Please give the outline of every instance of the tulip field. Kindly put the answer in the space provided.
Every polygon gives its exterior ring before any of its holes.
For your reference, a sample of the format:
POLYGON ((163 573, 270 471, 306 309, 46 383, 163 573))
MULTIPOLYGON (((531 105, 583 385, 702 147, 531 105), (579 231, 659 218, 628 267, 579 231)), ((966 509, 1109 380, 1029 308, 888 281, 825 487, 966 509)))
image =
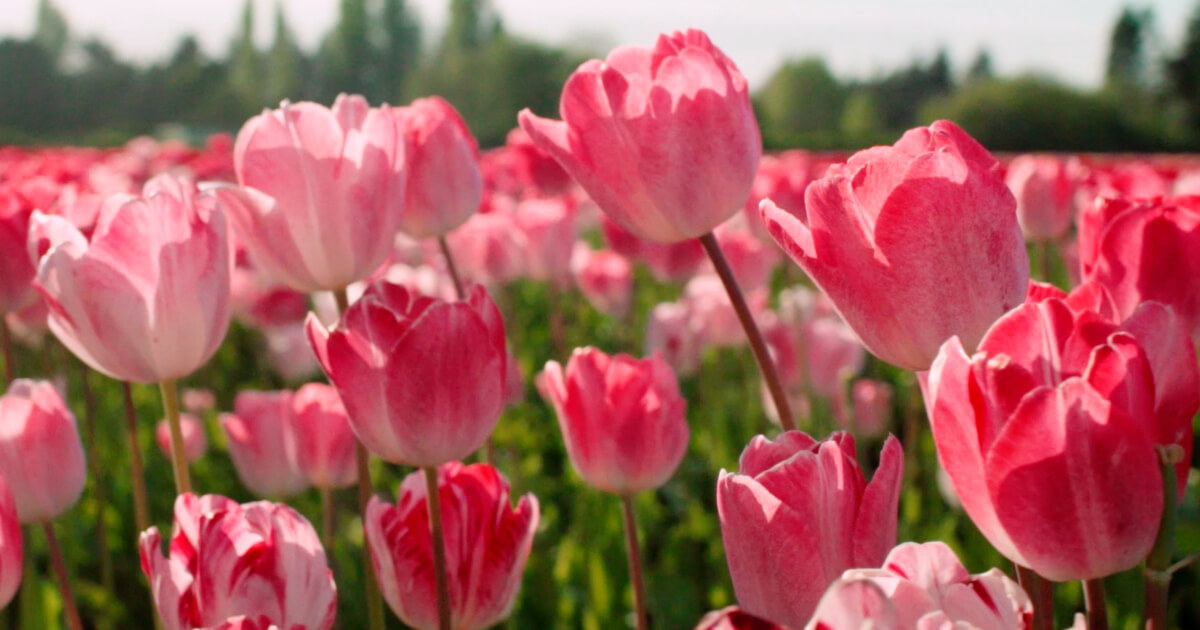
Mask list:
POLYGON ((522 111, 504 146, 481 149, 452 103, 435 96, 390 106, 343 93, 334 103, 283 102, 199 147, 142 137, 119 147, 0 147, 0 326, 6 387, 0 409, 0 629, 260 630, 550 628, 1019 630, 1200 627, 1200 474, 1192 467, 1200 386, 1200 156, 993 154, 952 121, 936 121, 879 146, 841 153, 765 152, 742 72, 702 31, 686 30, 582 64, 565 83, 557 119, 522 111))

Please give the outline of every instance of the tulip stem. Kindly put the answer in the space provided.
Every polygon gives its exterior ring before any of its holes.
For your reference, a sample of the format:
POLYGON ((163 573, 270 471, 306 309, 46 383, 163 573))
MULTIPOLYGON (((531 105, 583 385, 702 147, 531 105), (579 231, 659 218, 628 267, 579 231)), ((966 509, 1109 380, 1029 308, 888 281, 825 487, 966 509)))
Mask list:
POLYGON ((63 601, 63 607, 67 617, 68 625, 71 630, 83 630, 83 625, 79 614, 63 557, 51 521, 44 521, 42 524, 51 558, 54 571, 59 584, 60 591, 63 601))
MULTIPOLYGON (((363 564, 365 575, 365 583, 368 623, 369 630, 384 630, 385 624, 382 598, 373 566, 373 560, 369 541, 364 535, 363 548, 363 564)), ((373 494, 369 463, 369 454, 362 442, 356 439, 356 462, 358 473, 358 498, 359 510, 364 527, 367 519, 367 509, 373 494)), ((348 291, 343 287, 332 292, 337 306, 339 322, 349 307, 348 291)))
POLYGON ((107 501, 104 482, 107 480, 100 470, 100 462, 96 455, 96 435, 95 402, 89 379, 90 369, 83 363, 76 361, 80 378, 80 384, 84 402, 84 414, 86 441, 86 460, 89 478, 92 484, 92 490, 98 516, 96 524, 96 552, 100 555, 101 569, 101 583, 106 591, 113 592, 114 569, 107 538, 107 529, 104 517, 107 501))
POLYGON ((466 299, 466 291, 459 275, 450 249, 444 234, 437 237, 440 250, 446 263, 447 271, 454 285, 457 297, 460 301, 466 299))
POLYGON ((1018 564, 1016 566, 1019 584, 1030 598, 1034 606, 1033 626, 1031 630, 1054 630, 1053 585, 1031 569, 1018 564))
POLYGON ((6 321, 6 318, 0 315, 0 347, 2 347, 5 366, 5 382, 6 386, 16 379, 15 372, 15 365, 12 352, 10 335, 6 321))
POLYGON ((774 362, 769 352, 761 332, 755 322, 736 279, 713 234, 709 232, 699 238, 727 292, 749 341, 753 353, 771 395, 784 430, 796 430, 796 426, 787 397, 774 362))
POLYGON ((634 590, 636 614, 636 630, 647 630, 648 624, 645 589, 641 565, 641 556, 637 536, 637 529, 635 513, 631 495, 621 495, 621 500, 626 538, 630 580, 634 590))
POLYGON ((436 466, 428 466, 422 468, 426 483, 427 499, 435 573, 439 626, 439 630, 450 630, 452 621, 449 590, 446 569, 446 564, 438 479, 438 471, 436 466))
POLYGON ((166 380, 159 383, 164 409, 170 431, 172 460, 176 485, 177 493, 181 495, 192 491, 187 459, 184 450, 179 408, 179 399, 176 380, 166 380))
POLYGON ((1145 562, 1144 577, 1145 608, 1144 613, 1145 626, 1147 630, 1163 630, 1167 629, 1171 560, 1174 550, 1177 515, 1177 481, 1175 467, 1183 458, 1183 449, 1176 444, 1166 446, 1155 446, 1159 460, 1163 489, 1163 512, 1155 542, 1145 562))
POLYGON ((130 382, 121 382, 122 387, 129 440, 132 479, 134 492, 135 520, 139 534, 150 528, 148 497, 145 481, 143 462, 140 451, 140 443, 138 436, 137 414, 132 395, 130 382))
POLYGON ((1085 604, 1087 615, 1088 630, 1108 630, 1108 625, 1105 590, 1102 578, 1083 580, 1085 604))
POLYGON ((334 519, 335 505, 333 499, 332 489, 328 487, 321 487, 319 490, 321 503, 322 517, 322 530, 323 545, 327 554, 332 554, 334 539, 334 519))

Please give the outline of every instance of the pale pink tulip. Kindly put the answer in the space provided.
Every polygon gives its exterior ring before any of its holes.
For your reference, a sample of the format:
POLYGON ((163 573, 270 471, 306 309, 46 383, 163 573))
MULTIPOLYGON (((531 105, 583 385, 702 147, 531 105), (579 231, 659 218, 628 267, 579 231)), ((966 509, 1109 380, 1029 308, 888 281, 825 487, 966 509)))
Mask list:
POLYGON ((268 497, 286 497, 299 493, 308 487, 308 480, 296 468, 288 456, 284 435, 292 413, 292 393, 287 391, 262 392, 258 391, 243 391, 235 397, 233 413, 221 414, 220 421, 236 471, 242 483, 256 495, 268 497))
POLYGON ((291 398, 291 410, 284 427, 284 444, 288 457, 295 469, 314 487, 332 489, 348 487, 354 484, 358 479, 355 455, 357 441, 348 421, 346 411, 339 395, 333 387, 320 383, 310 383, 301 387, 291 398))
POLYGON ((478 211, 483 195, 482 180, 478 163, 479 155, 475 139, 454 107, 438 96, 416 99, 409 107, 393 110, 407 148, 407 189, 400 227, 408 235, 419 238, 443 236, 458 227, 478 211))
POLYGON ((571 266, 575 281, 581 293, 595 309, 610 316, 619 317, 627 313, 632 299, 633 281, 632 265, 626 258, 610 250, 592 250, 584 242, 577 242, 572 258, 571 266))
POLYGON ((58 391, 50 382, 18 379, 10 384, 6 394, 0 397, 0 475, 6 480, 15 500, 17 512, 21 523, 35 523, 53 520, 74 505, 83 492, 87 473, 84 454, 74 415, 70 412, 58 391))

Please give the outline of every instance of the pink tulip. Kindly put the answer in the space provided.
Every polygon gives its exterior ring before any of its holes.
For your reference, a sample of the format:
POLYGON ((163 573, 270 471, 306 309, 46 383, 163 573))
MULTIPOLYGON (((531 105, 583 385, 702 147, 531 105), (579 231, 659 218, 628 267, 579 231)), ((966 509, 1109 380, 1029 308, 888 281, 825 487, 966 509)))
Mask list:
POLYGON ((1131 201, 1111 199, 1099 200, 1096 212, 1103 222, 1097 230, 1080 228, 1081 251, 1086 241, 1089 255, 1085 262, 1085 280, 1094 280, 1111 292, 1121 317, 1130 317, 1142 302, 1153 300, 1171 306, 1187 327, 1193 339, 1200 340, 1200 196, 1131 201))
POLYGON ((340 95, 331 109, 311 102, 282 103, 279 109, 266 111, 248 121, 238 134, 234 155, 239 187, 224 186, 217 189, 227 207, 232 227, 258 267, 274 279, 298 291, 337 290, 370 274, 385 260, 400 224, 405 202, 406 164, 404 139, 393 111, 387 105, 371 109, 363 97, 340 95))
POLYGON ((723 226, 715 232, 717 240, 741 288, 745 291, 750 291, 768 286, 774 271, 779 265, 781 258, 778 248, 770 242, 764 242, 752 234, 745 228, 727 229, 723 226))
POLYGON ((41 257, 35 285, 49 303, 49 328, 68 349, 91 367, 118 380, 147 383, 175 380, 193 372, 213 355, 226 334, 230 318, 230 256, 223 214, 213 196, 198 193, 191 182, 164 175, 148 181, 141 197, 119 195, 108 197, 90 241, 64 218, 35 213, 30 230, 30 250, 41 257))
POLYGON ((54 519, 74 505, 82 493, 86 482, 85 458, 74 415, 70 412, 58 391, 50 382, 18 379, 9 384, 7 393, 0 398, 0 475, 6 480, 15 500, 17 513, 22 523, 46 522, 54 519))
POLYGON ((1027 241, 1055 241, 1065 237, 1070 228, 1075 206, 1075 185, 1070 168, 1064 160, 1053 156, 1027 154, 1016 157, 1009 165, 1004 179, 1015 197, 1018 222, 1027 241))
POLYGON ((0 317, 27 307, 37 298, 32 285, 36 270, 32 260, 21 253, 25 251, 29 231, 30 211, 21 204, 5 202, 5 197, 0 194, 0 250, 6 253, 0 257, 0 317))
POLYGON ((334 387, 320 383, 310 383, 301 387, 291 398, 291 413, 287 415, 283 436, 287 455, 296 470, 313 486, 331 489, 349 487, 358 479, 355 456, 357 441, 348 421, 345 408, 334 387))
POLYGON ((155 604, 166 630, 188 630, 213 627, 264 630, 272 625, 291 630, 330 630, 336 617, 336 587, 319 539, 311 524, 289 506, 263 501, 241 504, 219 495, 196 496, 187 492, 176 499, 174 514, 175 525, 167 556, 163 556, 160 533, 155 526, 142 533, 139 544, 142 569, 150 582, 155 604))
POLYGON ((610 250, 592 250, 584 242, 577 242, 572 258, 571 265, 576 284, 585 298, 596 310, 614 317, 620 317, 627 313, 632 299, 633 281, 632 265, 626 258, 610 250))
POLYGON ((284 437, 292 412, 292 393, 287 391, 262 392, 258 391, 243 391, 235 397, 233 413, 220 414, 220 424, 226 438, 230 455, 239 478, 245 487, 258 496, 273 497, 286 497, 299 493, 308 487, 308 480, 295 466, 288 456, 284 437))
POLYGON ((523 201, 517 206, 514 218, 517 226, 525 235, 525 273, 530 279, 553 282, 559 286, 565 285, 569 277, 571 256, 577 237, 577 210, 564 198, 532 199, 523 201))
MULTIPOLYGON (((508 617, 514 604, 539 518, 538 500, 530 493, 520 499, 515 509, 511 507, 509 483, 493 467, 483 464, 466 466, 451 461, 438 468, 438 485, 443 524, 451 614, 450 628, 472 630, 493 626, 508 617)), ((403 480, 394 507, 373 496, 366 515, 365 530, 380 588, 391 609, 407 625, 423 630, 438 628, 432 549, 424 472, 419 470, 403 480)))
POLYGON ((708 259, 703 247, 698 240, 693 239, 672 243, 661 243, 642 239, 626 231, 607 217, 603 217, 601 225, 606 241, 615 252, 632 260, 639 260, 645 263, 657 280, 671 283, 685 281, 693 276, 704 266, 708 259))
POLYGON ((555 361, 548 362, 538 379, 539 391, 555 408, 568 454, 575 469, 588 484, 600 490, 625 495, 661 487, 673 475, 687 449, 689 430, 686 418, 686 402, 681 395, 673 371, 659 355, 638 359, 625 355, 610 356, 594 348, 576 348, 565 369, 555 361))
POLYGON ((819 442, 800 432, 790 430, 773 442, 760 435, 752 440, 739 459, 739 473, 720 472, 717 491, 717 503, 727 561, 738 601, 744 611, 796 629, 805 626, 827 586, 849 568, 880 566, 896 538, 898 500, 903 473, 903 453, 894 436, 887 439, 874 478, 868 483, 857 463, 853 437, 840 431, 819 442))
POLYGON ((742 212, 754 234, 762 238, 767 238, 767 232, 758 208, 762 200, 770 198, 780 207, 792 213, 802 220, 807 216, 805 208, 804 196, 807 186, 823 174, 828 165, 825 159, 804 150, 791 150, 772 155, 763 155, 749 196, 742 212))
POLYGON ((503 323, 497 307, 482 287, 472 287, 465 302, 444 302, 418 295, 401 286, 382 282, 373 285, 346 311, 343 321, 328 331, 310 315, 307 326, 309 340, 321 364, 340 394, 355 432, 366 448, 391 463, 424 467, 461 459, 481 447, 498 420, 503 407, 507 367, 507 353, 503 323))
POLYGON ((24 553, 21 528, 14 496, 4 478, 0 475, 0 609, 4 608, 12 599, 21 583, 24 569, 23 562, 24 553))
MULTIPOLYGON (((207 436, 203 423, 195 416, 189 413, 180 413, 180 426, 183 438, 183 452, 188 464, 203 458, 207 448, 207 436)), ((172 458, 170 428, 166 420, 160 420, 155 427, 155 442, 168 461, 172 458)))
POLYGON ((735 65, 699 30, 690 30, 660 36, 654 48, 622 47, 612 51, 604 61, 591 60, 581 65, 565 83, 560 106, 562 122, 541 118, 524 109, 519 116, 519 123, 537 145, 552 154, 612 219, 641 238, 667 243, 703 236, 738 211, 749 194, 761 155, 761 139, 750 102, 747 82, 735 65))
POLYGON ((867 379, 855 381, 851 388, 851 394, 853 406, 853 428, 856 434, 866 436, 875 436, 886 432, 892 418, 892 406, 893 388, 886 382, 867 379))
POLYGON ((1194 349, 1182 324, 1165 305, 1146 302, 1125 322, 1115 319, 1110 298, 1096 285, 1084 285, 1068 297, 1047 286, 1031 292, 1033 300, 1000 318, 985 335, 976 354, 968 357, 957 337, 946 341, 930 372, 924 389, 938 455, 967 513, 998 552, 1054 581, 1100 578, 1135 566, 1150 552, 1163 508, 1162 484, 1154 445, 1179 444, 1186 455, 1175 471, 1185 480, 1192 446, 1192 418, 1200 404, 1200 382, 1194 349))
POLYGON ((393 111, 407 145, 407 191, 399 226, 406 234, 418 238, 443 236, 469 219, 479 208, 483 193, 477 144, 466 124, 452 105, 439 97, 416 99, 410 106, 393 111))
MULTIPOLYGON (((712 273, 695 276, 686 284, 681 302, 685 305, 692 320, 692 325, 699 334, 702 345, 716 347, 738 347, 746 344, 746 336, 728 293, 719 277, 712 273)), ((757 294, 749 293, 746 297, 752 311, 759 312, 765 307, 766 295, 761 289, 757 294)))
POLYGON ((842 390, 844 381, 860 371, 866 363, 862 343, 850 328, 836 316, 824 317, 815 317, 801 324, 801 333, 808 384, 814 394, 827 398, 836 397, 842 390))
POLYGON ((941 121, 908 131, 893 147, 877 147, 854 154, 846 164, 831 167, 826 176, 806 189, 806 218, 802 220, 765 200, 762 215, 772 236, 828 296, 871 353, 906 370, 927 370, 943 341, 956 334, 972 349, 995 318, 1022 302, 1030 271, 1024 243, 1016 220, 1015 201, 1000 176, 998 164, 986 150, 951 122, 941 121))
POLYGON ((274 372, 287 381, 300 381, 307 380, 320 373, 320 367, 313 354, 302 322, 283 325, 266 327, 261 330, 268 361, 274 372))
POLYGON ((807 628, 813 630, 828 628, 893 628, 897 630, 924 630, 938 628, 970 628, 1004 630, 1025 630, 1033 627, 1033 605, 1020 586, 997 569, 974 575, 969 574, 952 550, 942 542, 920 543, 904 543, 894 548, 879 569, 855 569, 847 571, 826 592, 807 628))
POLYGON ((687 305, 680 303, 662 303, 655 306, 651 311, 648 318, 644 341, 646 354, 660 354, 676 373, 682 376, 690 376, 699 369, 704 348, 701 331, 696 329, 694 320, 687 305))
POLYGON ((783 627, 747 613, 736 606, 730 606, 719 610, 713 611, 705 615, 696 626, 695 630, 787 630, 783 627))
POLYGON ((497 286, 509 283, 522 275, 525 271, 528 243, 524 234, 517 225, 513 216, 505 212, 493 212, 474 216, 446 238, 460 273, 466 279, 489 286, 497 286))
POLYGON ((210 411, 216 407, 216 399, 215 395, 211 390, 202 388, 184 388, 181 394, 181 402, 184 409, 194 414, 203 414, 210 411))
POLYGON ((537 194, 551 196, 568 192, 574 181, 552 156, 532 141, 527 133, 519 127, 512 130, 507 134, 505 147, 512 161, 512 168, 517 179, 522 187, 537 194))

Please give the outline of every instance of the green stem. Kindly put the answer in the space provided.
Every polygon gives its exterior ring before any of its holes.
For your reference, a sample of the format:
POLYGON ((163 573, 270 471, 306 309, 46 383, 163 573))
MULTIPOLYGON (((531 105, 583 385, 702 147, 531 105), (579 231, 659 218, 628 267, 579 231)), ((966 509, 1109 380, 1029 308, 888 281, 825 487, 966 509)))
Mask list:
POLYGON ((631 580, 634 591, 637 630, 648 630, 648 620, 645 591, 640 550, 637 535, 637 528, 634 508, 631 495, 621 495, 621 503, 623 512, 630 580, 631 580))
POLYGON ((83 630, 83 625, 78 610, 65 563, 54 531, 52 522, 46 520, 42 524, 51 558, 52 565, 58 582, 63 602, 64 611, 67 617, 68 624, 71 630, 83 630))
POLYGON ((435 573, 439 626, 439 630, 451 630, 452 622, 450 600, 445 553, 437 466, 428 466, 422 468, 426 483, 428 509, 435 573))
POLYGON ((1174 552, 1175 536, 1177 521, 1177 483, 1175 467, 1183 458, 1183 449, 1175 444, 1167 446, 1156 446, 1163 485, 1163 512, 1158 533, 1153 547, 1145 562, 1144 576, 1145 602, 1144 618, 1146 630, 1167 630, 1171 560, 1174 552))
POLYGON ((188 465, 184 449, 179 409, 179 399, 176 380, 166 380, 159 383, 164 410, 170 431, 172 460, 177 491, 180 495, 190 493, 192 489, 188 465))

